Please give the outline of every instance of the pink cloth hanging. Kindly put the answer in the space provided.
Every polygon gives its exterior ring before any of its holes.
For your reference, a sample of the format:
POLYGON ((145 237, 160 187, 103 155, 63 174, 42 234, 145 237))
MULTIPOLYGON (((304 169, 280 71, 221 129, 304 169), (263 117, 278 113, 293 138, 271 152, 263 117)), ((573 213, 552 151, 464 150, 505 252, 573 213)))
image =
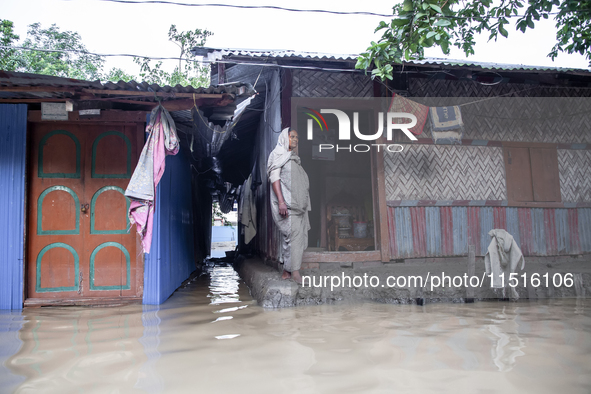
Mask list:
POLYGON ((165 159, 167 155, 176 155, 179 150, 179 142, 174 122, 168 111, 159 104, 151 113, 150 122, 145 130, 149 135, 144 147, 125 194, 131 201, 128 215, 131 224, 136 224, 136 230, 140 235, 144 253, 150 253, 153 229, 153 220, 155 208, 155 190, 165 171, 165 159))

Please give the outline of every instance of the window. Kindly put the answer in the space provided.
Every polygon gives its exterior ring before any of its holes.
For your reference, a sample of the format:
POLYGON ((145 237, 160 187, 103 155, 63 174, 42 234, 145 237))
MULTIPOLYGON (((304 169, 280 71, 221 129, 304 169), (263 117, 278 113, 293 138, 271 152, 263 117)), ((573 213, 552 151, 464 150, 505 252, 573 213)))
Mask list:
POLYGON ((557 152, 556 148, 504 147, 504 153, 506 176, 507 194, 509 202, 560 202, 561 200, 557 152))

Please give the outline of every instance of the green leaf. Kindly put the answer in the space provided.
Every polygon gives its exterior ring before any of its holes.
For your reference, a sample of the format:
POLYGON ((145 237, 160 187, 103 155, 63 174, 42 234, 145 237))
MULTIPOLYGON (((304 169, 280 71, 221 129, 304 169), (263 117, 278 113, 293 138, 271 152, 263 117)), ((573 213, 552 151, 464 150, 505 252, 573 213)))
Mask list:
POLYGON ((528 19, 527 22, 528 27, 533 29, 535 26, 535 25, 532 19, 528 19))
POLYGON ((393 27, 394 26, 398 26, 398 27, 407 25, 409 22, 409 20, 407 19, 393 19, 391 23, 393 27))
POLYGON ((388 26, 388 24, 386 22, 382 21, 380 21, 380 23, 376 28, 374 31, 374 33, 384 28, 387 28, 388 26))
POLYGON ((434 36, 438 33, 434 31, 429 31, 431 32, 427 33, 426 38, 429 38, 434 36))
POLYGON ((443 13, 442 9, 438 6, 434 4, 429 4, 429 5, 431 8, 439 13, 443 13))
POLYGON ((413 7, 412 0, 405 0, 403 4, 403 11, 412 11, 413 9, 413 7))
POLYGON ((507 30, 502 26, 504 25, 499 25, 499 31, 502 36, 506 38, 507 38, 508 34, 507 30))
POLYGON ((434 26, 443 27, 451 25, 451 22, 449 20, 445 19, 439 19, 434 25, 434 26))

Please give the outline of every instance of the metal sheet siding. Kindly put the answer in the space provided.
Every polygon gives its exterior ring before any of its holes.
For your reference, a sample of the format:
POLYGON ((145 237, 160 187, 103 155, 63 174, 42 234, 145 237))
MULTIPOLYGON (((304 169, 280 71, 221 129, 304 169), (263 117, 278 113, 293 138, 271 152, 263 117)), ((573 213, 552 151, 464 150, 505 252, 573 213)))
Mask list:
POLYGON ((475 245, 475 253, 478 254, 480 253, 480 221, 479 216, 480 207, 467 207, 467 241, 468 245, 475 245))
POLYGON ((506 229, 514 238, 525 256, 545 256, 575 254, 587 252, 591 252, 591 208, 515 208, 480 206, 457 207, 443 206, 433 207, 388 207, 388 223, 390 234, 390 248, 393 258, 452 256, 462 256, 467 254, 467 246, 471 243, 475 244, 477 255, 485 255, 490 243, 489 231, 494 228, 506 229))
POLYGON ((24 255, 25 211, 26 132, 27 118, 27 106, 23 104, 13 105, 0 104, 0 188, 2 192, 0 196, 0 239, 0 309, 22 309, 23 303, 24 277, 23 273, 24 255))
POLYGON ((493 228, 498 229, 504 229, 508 231, 507 228, 507 208, 503 207, 494 207, 493 210, 494 223, 493 228))
POLYGON ((520 235, 519 228, 519 223, 518 208, 506 208, 506 229, 514 238, 517 243, 523 251, 520 235))
POLYGON ((453 227, 453 222, 452 207, 441 207, 440 210, 441 225, 442 239, 442 252, 443 256, 449 256, 453 255, 454 246, 453 227))
POLYGON ((433 257, 442 255, 441 242, 441 230, 440 211, 438 207, 425 207, 426 230, 427 234, 426 240, 427 244, 427 255, 433 257))
POLYGON ((581 252, 591 252, 591 208, 582 208, 578 210, 578 216, 579 232, 581 252))
POLYGON ((181 150, 176 156, 171 156, 166 159, 166 169, 157 189, 156 206, 154 221, 154 228, 151 253, 145 256, 143 303, 156 305, 164 302, 190 275, 195 269, 193 242, 193 217, 192 206, 191 173, 190 164, 185 152, 181 150))
MULTIPOLYGON (((268 157, 276 145, 280 134, 273 131, 276 130, 281 130, 281 100, 272 100, 269 98, 280 97, 281 81, 278 71, 274 71, 271 80, 266 98, 268 101, 265 105, 264 118, 266 121, 260 123, 256 138, 256 142, 258 153, 257 161, 259 165, 255 165, 254 171, 258 171, 258 175, 254 172, 253 179, 259 179, 263 182, 257 189, 257 195, 256 200, 258 216, 257 231, 254 242, 256 248, 264 258, 275 260, 281 260, 281 248, 282 236, 278 228, 273 221, 270 202, 270 193, 273 193, 268 178, 266 169, 268 157)), ((319 207, 312 206, 313 210, 319 209, 319 207)))
POLYGON ((453 227, 453 255, 462 255, 467 253, 467 207, 452 207, 453 227))
POLYGON ((427 255, 426 240, 425 215, 424 207, 410 207, 411 221, 413 237, 413 254, 418 255, 427 255))
MULTIPOLYGON (((490 244, 491 238, 488 234, 489 231, 496 228, 494 224, 495 222, 495 215, 494 208, 490 207, 482 207, 480 215, 480 251, 475 252, 478 255, 485 255, 488 249, 488 245, 490 244)), ((499 215, 498 211, 496 215, 499 215)))
POLYGON ((568 209, 556 209, 555 212, 556 238, 556 246, 558 254, 566 254, 571 252, 570 247, 570 238, 568 220, 568 209))
POLYGON ((518 226, 521 243, 520 244, 523 255, 532 255, 533 249, 532 228, 532 224, 531 209, 527 208, 517 208, 518 213, 518 217, 517 226, 518 226))
POLYGON ((398 256, 397 242, 396 239, 397 238, 395 221, 394 217, 395 213, 395 209, 390 206, 387 210, 388 226, 390 250, 390 256, 398 256))
POLYGON ((544 219, 544 227, 546 243, 546 254, 551 255, 556 255, 558 250, 557 244, 556 223, 556 209, 543 209, 544 219))
POLYGON ((397 235, 396 239, 397 243, 398 255, 400 257, 413 257, 413 247, 412 228, 409 208, 407 207, 395 208, 395 221, 397 229, 397 235))
POLYGON ((544 209, 536 208, 531 210, 532 230, 533 249, 532 254, 537 255, 546 255, 546 243, 545 239, 546 235, 544 220, 544 209))
POLYGON ((568 209, 568 226, 570 238, 570 253, 580 253, 581 249, 580 238, 579 234, 580 232, 578 222, 578 210, 574 209, 568 209))

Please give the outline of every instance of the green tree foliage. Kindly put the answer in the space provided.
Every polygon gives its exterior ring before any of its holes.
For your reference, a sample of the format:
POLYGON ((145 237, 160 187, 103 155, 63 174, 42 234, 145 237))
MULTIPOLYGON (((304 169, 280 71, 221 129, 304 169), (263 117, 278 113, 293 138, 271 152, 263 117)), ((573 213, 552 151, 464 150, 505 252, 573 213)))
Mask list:
POLYGON ((63 52, 54 52, 23 50, 18 51, 18 66, 17 71, 23 71, 40 74, 89 80, 96 80, 101 78, 101 73, 105 60, 101 56, 90 54, 83 43, 79 34, 71 31, 62 31, 54 24, 48 28, 44 28, 38 23, 29 25, 26 39, 20 46, 31 49, 54 50, 65 51, 63 52))
MULTIPOLYGON (((20 37, 14 33, 13 28, 13 22, 6 20, 0 20, 0 46, 4 46, 11 47, 18 41, 20 37)), ((0 48, 0 69, 12 71, 17 69, 20 64, 16 55, 16 50, 4 48, 0 48)))
POLYGON ((149 83, 175 86, 179 84, 184 86, 189 85, 196 87, 209 85, 209 68, 199 64, 189 50, 197 46, 204 46, 207 38, 213 34, 206 30, 183 31, 179 32, 175 25, 171 25, 168 35, 170 41, 177 45, 180 49, 178 66, 171 72, 164 71, 162 60, 153 64, 149 58, 134 58, 135 62, 140 65, 140 74, 139 78, 119 68, 112 68, 108 73, 103 73, 105 58, 102 56, 90 54, 78 33, 69 31, 61 31, 55 24, 48 28, 44 28, 38 23, 30 25, 28 31, 26 39, 19 43, 20 37, 14 33, 13 22, 0 19, 0 46, 11 47, 22 47, 28 50, 20 49, 0 48, 0 70, 26 72, 87 80, 118 81, 122 80, 126 82, 142 79, 149 83), (56 50, 59 52, 51 52, 47 50, 56 50), (185 62, 181 59, 191 59, 185 62))
POLYGON ((383 79, 392 79, 393 63, 424 58, 424 49, 439 46, 444 54, 449 54, 452 45, 462 49, 467 56, 474 54, 475 35, 481 33, 489 33, 489 39, 497 40, 498 36, 508 37, 508 29, 514 19, 517 30, 522 32, 535 28, 535 22, 553 17, 556 23, 557 30, 556 43, 548 55, 553 60, 557 57, 559 52, 583 54, 591 62, 591 0, 528 0, 500 0, 496 1, 488 0, 405 0, 393 8, 393 19, 388 22, 381 21, 375 31, 382 31, 382 36, 378 42, 372 42, 367 51, 361 54, 355 67, 359 69, 369 69, 373 63, 372 77, 379 77, 383 79))
POLYGON ((204 66, 200 66, 193 54, 189 51, 193 48, 199 46, 204 46, 207 38, 214 34, 206 30, 196 29, 193 31, 183 32, 178 32, 175 24, 170 26, 168 34, 169 40, 179 47, 179 63, 172 72, 165 71, 162 67, 162 61, 158 61, 154 65, 149 58, 134 58, 135 62, 140 65, 140 76, 145 82, 173 86, 180 85, 184 86, 188 85, 195 86, 209 86, 209 68, 204 66), (189 59, 184 62, 183 59, 189 59))
POLYGON ((138 79, 134 76, 130 74, 128 74, 123 70, 119 68, 113 68, 103 76, 102 80, 110 81, 115 82, 122 81, 127 82, 138 79))

